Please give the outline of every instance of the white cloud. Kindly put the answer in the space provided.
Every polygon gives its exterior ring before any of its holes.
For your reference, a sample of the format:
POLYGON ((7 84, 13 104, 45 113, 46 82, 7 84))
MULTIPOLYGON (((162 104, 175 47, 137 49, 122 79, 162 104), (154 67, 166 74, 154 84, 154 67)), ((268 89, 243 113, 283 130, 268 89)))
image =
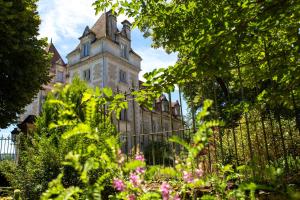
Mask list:
POLYGON ((64 38, 78 38, 82 34, 85 25, 90 25, 96 21, 99 16, 95 16, 95 12, 92 6, 93 0, 74 0, 70 1, 66 0, 40 0, 38 7, 42 22, 40 28, 40 33, 41 37, 45 37, 52 38, 54 42, 58 42, 63 41, 64 38))
MULTIPOLYGON (((101 13, 96 16, 94 8, 92 4, 95 0, 71 0, 73 1, 65 0, 40 0, 38 4, 38 8, 41 18, 42 22, 40 28, 40 33, 41 37, 45 37, 52 38, 54 42, 58 42, 63 41, 64 38, 73 39, 78 38, 82 33, 86 25, 92 26, 96 21, 100 17, 101 13)), ((118 17, 118 22, 120 23, 127 17, 123 15, 118 17)), ((129 20, 132 21, 132 19, 129 20)))

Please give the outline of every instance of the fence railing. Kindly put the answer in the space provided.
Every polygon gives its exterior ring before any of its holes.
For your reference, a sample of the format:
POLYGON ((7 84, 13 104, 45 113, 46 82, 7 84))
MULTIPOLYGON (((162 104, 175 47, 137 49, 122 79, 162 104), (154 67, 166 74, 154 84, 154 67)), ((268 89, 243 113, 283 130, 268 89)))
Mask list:
MULTIPOLYGON (((300 135, 295 125, 295 119, 274 119, 274 115, 267 118, 261 118, 254 113, 252 113, 246 122, 244 117, 238 120, 234 126, 220 127, 215 127, 212 136, 203 151, 199 153, 199 159, 205 171, 210 172, 215 170, 215 163, 227 164, 231 164, 235 166, 246 165, 254 166, 258 171, 262 171, 269 165, 284 168, 289 172, 289 168, 300 169, 299 159, 300 155, 300 135)), ((143 151, 147 163, 151 165, 160 165, 171 166, 175 164, 176 157, 185 152, 183 147, 168 140, 171 137, 175 135, 189 142, 192 136, 197 129, 191 128, 181 128, 183 129, 142 133, 139 134, 123 133, 121 139, 123 143, 122 147, 122 151, 129 155, 133 154, 136 150, 143 151)))
POLYGON ((8 137, 1 136, 0 139, 0 160, 14 160, 16 161, 18 157, 18 147, 17 142, 13 137, 7 136, 8 137))

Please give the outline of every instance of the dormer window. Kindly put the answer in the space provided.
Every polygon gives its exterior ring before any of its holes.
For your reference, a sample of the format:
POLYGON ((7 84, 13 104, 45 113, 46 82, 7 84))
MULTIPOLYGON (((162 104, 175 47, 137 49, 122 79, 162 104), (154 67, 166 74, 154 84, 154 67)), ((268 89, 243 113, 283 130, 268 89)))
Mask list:
POLYGON ((167 99, 165 98, 164 98, 161 103, 162 105, 162 111, 165 112, 169 112, 169 103, 167 99))
POLYGON ((90 45, 87 41, 87 43, 84 43, 82 46, 82 54, 81 52, 82 56, 83 57, 89 56, 90 49, 90 45))
POLYGON ((126 45, 122 43, 120 44, 121 52, 121 57, 126 58, 124 59, 128 59, 127 45, 126 45))

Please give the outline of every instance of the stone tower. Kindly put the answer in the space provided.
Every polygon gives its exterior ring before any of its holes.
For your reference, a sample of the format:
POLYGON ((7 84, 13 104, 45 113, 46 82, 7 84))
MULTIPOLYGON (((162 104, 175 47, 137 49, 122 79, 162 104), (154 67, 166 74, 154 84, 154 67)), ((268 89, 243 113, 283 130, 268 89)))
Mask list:
MULTIPOLYGON (((84 29, 83 33, 79 38, 79 43, 75 49, 67 55, 68 64, 67 67, 70 81, 77 75, 82 79, 87 81, 90 86, 103 88, 104 87, 109 87, 116 91, 117 90, 123 92, 129 91, 131 89, 138 89, 139 84, 138 75, 141 70, 141 57, 131 49, 131 25, 129 21, 125 20, 122 23, 123 26, 121 30, 118 30, 116 17, 110 11, 101 15, 94 25, 90 29, 88 26, 84 29)), ((139 105, 129 102, 128 110, 122 111, 120 120, 118 125, 121 132, 129 132, 132 134, 138 134, 140 125, 139 114, 139 105)))

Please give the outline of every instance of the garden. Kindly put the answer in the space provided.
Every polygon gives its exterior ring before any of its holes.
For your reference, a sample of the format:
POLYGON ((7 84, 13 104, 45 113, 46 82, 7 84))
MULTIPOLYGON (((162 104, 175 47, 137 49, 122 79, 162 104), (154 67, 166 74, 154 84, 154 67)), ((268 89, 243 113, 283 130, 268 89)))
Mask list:
POLYGON ((141 89, 130 93, 130 98, 109 88, 91 88, 86 82, 76 78, 70 83, 65 85, 57 84, 52 92, 48 94, 41 115, 35 120, 35 127, 29 134, 21 133, 18 137, 20 153, 18 163, 8 160, 0 161, 0 174, 11 189, 2 193, 6 196, 0 199, 116 199, 140 200, 161 199, 165 200, 214 199, 300 199, 300 69, 299 65, 300 29, 299 25, 300 5, 298 1, 257 1, 243 0, 231 1, 171 0, 121 0, 117 1, 97 0, 93 5, 97 13, 109 8, 116 14, 123 14, 134 19, 133 26, 139 28, 145 36, 152 39, 154 48, 162 48, 167 52, 178 53, 178 59, 175 65, 167 68, 161 68, 145 74, 145 81, 141 89), (188 113, 183 118, 183 128, 152 136, 140 136, 134 133, 123 134, 119 132, 114 121, 118 120, 122 110, 127 108, 130 103, 134 102, 150 110, 154 101, 162 94, 168 94, 179 90, 188 106, 188 113), (142 138, 147 140, 148 146, 143 148, 139 144, 142 138), (128 140, 135 141, 128 149, 124 150, 128 140))

